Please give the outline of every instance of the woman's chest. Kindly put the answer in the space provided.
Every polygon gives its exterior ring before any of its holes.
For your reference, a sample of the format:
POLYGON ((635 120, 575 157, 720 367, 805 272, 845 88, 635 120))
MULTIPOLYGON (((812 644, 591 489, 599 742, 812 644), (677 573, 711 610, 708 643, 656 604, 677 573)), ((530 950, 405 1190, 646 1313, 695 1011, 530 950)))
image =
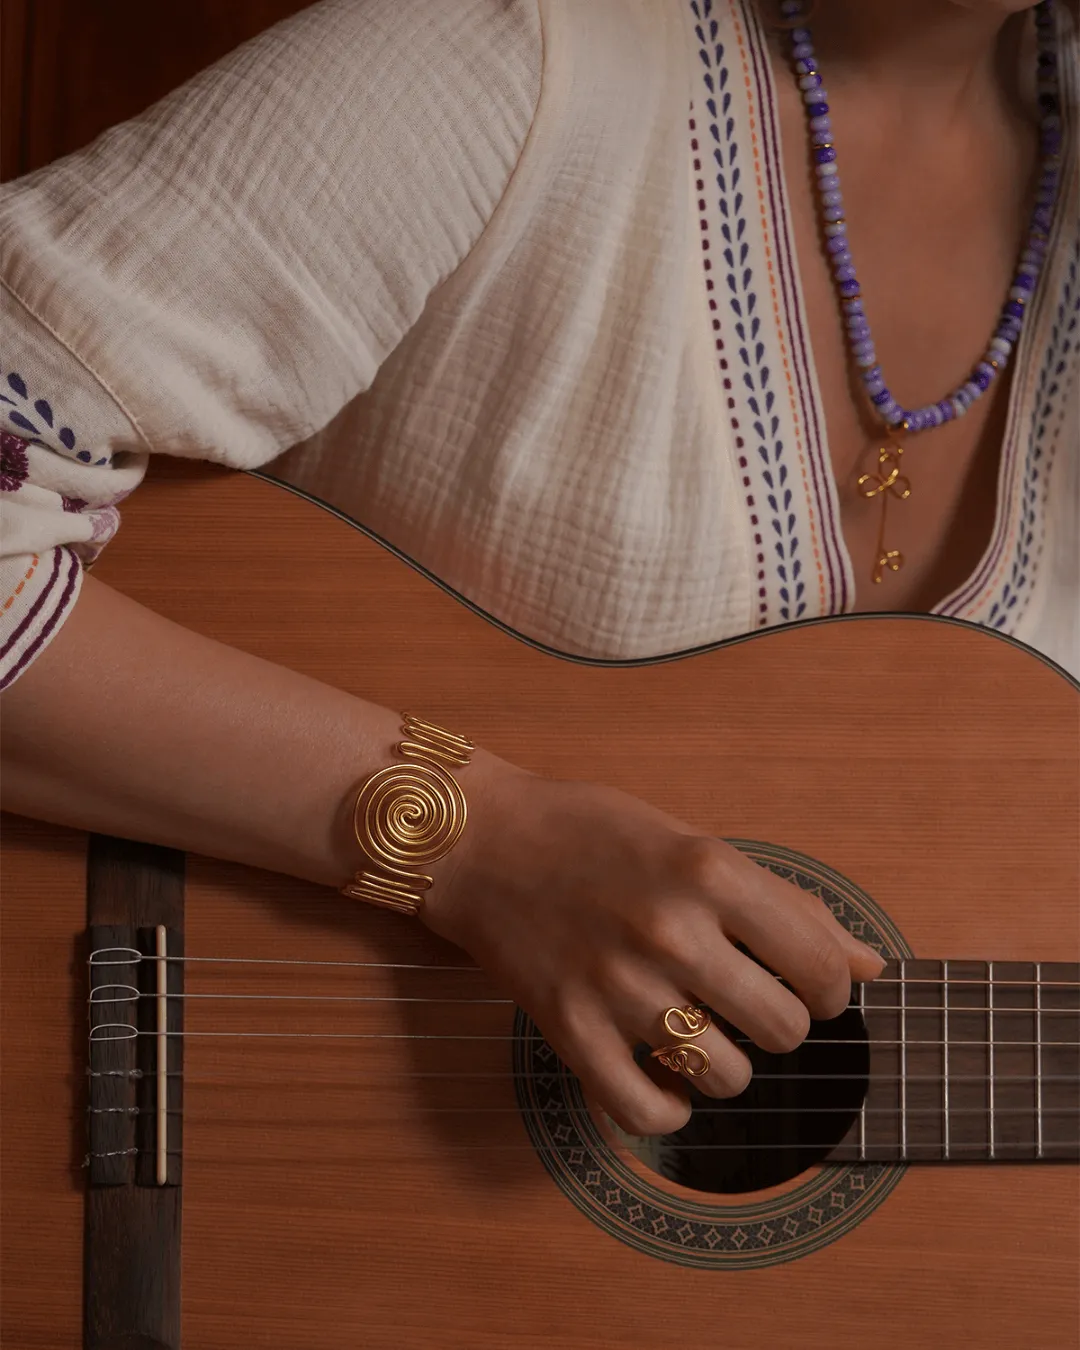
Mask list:
MULTIPOLYGON (((974 571, 990 540, 997 511, 999 466, 1009 410, 1011 366, 962 417, 935 429, 911 434, 890 430, 877 418, 854 365, 823 237, 820 202, 808 163, 802 106, 782 97, 784 156, 792 228, 842 533, 855 575, 855 610, 931 610, 974 571)), ((901 406, 912 410, 952 395, 983 358, 1005 302, 1023 236, 1029 173, 1022 134, 1002 162, 960 176, 956 164, 940 163, 898 173, 889 155, 874 154, 874 138, 855 137, 849 157, 841 158, 848 237, 865 310, 885 382, 901 406)))

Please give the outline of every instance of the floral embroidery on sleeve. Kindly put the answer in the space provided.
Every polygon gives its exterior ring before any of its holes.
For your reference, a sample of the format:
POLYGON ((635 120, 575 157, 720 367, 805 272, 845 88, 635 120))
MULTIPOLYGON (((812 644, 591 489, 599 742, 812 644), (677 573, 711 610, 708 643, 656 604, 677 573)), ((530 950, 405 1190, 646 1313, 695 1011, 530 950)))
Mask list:
POLYGON ((82 464, 100 466, 109 463, 109 455, 95 459, 92 452, 84 449, 76 450, 76 434, 70 427, 62 425, 55 427, 56 418, 51 404, 43 397, 32 401, 25 381, 18 372, 10 371, 4 377, 4 384, 0 388, 0 403, 8 405, 7 418, 22 433, 28 433, 28 440, 73 458, 82 464), (46 433, 30 419, 33 414, 48 428, 50 434, 46 433))
POLYGON ((28 457, 26 453, 27 442, 22 438, 5 430, 0 430, 0 491, 15 492, 27 478, 29 470, 28 457))

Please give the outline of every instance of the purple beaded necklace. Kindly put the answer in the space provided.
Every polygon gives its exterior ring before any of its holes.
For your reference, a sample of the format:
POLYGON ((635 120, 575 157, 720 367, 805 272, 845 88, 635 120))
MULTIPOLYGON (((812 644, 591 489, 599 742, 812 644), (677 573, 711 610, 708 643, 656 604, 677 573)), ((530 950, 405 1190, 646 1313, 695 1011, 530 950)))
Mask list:
MULTIPOLYGON (((904 409, 890 392, 878 363, 849 244, 828 101, 814 53, 803 0, 781 0, 780 11, 787 23, 796 24, 791 33, 794 69, 806 108, 812 153, 821 199, 824 236, 852 356, 877 415, 887 426, 908 434, 935 428, 963 415, 1004 370, 1023 327, 1026 306, 1034 290, 1046 254, 1060 180, 1062 140, 1053 7, 1053 0, 1042 0, 1033 9, 1037 38, 1037 85, 1040 120, 1040 170, 1036 200, 1024 246, 997 327, 984 354, 965 381, 947 397, 917 409, 904 409)), ((882 499, 877 555, 871 580, 881 583, 885 569, 897 572, 904 562, 901 552, 884 547, 886 514, 889 496, 904 500, 910 495, 910 484, 900 471, 902 447, 892 442, 878 450, 878 473, 864 474, 857 483, 863 497, 882 499)))

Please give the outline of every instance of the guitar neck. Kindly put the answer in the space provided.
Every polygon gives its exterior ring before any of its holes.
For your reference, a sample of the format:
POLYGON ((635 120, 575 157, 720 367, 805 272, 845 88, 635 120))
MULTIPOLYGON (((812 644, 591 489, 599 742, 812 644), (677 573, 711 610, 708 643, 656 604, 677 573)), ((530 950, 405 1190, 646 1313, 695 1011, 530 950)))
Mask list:
POLYGON ((1080 1157, 1080 967, 1075 963, 892 960, 879 979, 855 992, 869 1040, 869 1089, 855 1122, 831 1157, 832 1161, 1066 1161, 1080 1157))

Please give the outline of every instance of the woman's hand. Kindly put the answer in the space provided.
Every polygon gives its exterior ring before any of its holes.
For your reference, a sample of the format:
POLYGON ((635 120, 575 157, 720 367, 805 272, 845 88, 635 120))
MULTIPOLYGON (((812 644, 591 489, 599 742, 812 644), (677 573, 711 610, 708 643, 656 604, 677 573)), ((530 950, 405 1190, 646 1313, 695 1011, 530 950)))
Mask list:
MULTIPOLYGON (((478 755, 468 773, 469 823, 462 839, 438 870, 424 913, 431 929, 469 951, 532 1018, 587 1090, 623 1129, 635 1134, 663 1134, 683 1126, 691 1113, 683 1077, 650 1061, 655 1079, 637 1066, 632 1051, 642 1041, 654 1048, 673 1043, 661 1024, 665 1009, 704 1002, 767 1051, 788 1052, 805 1040, 811 1018, 834 1018, 848 1005, 852 980, 870 980, 884 965, 876 954, 848 934, 819 901, 766 871, 733 848, 615 789, 536 777, 487 755, 478 755), (739 942, 791 985, 794 993, 736 947, 739 942)), ((715 1024, 692 1042, 706 1051, 712 1066, 694 1084, 715 1097, 735 1096, 748 1085, 752 1069, 746 1056, 715 1024)))

